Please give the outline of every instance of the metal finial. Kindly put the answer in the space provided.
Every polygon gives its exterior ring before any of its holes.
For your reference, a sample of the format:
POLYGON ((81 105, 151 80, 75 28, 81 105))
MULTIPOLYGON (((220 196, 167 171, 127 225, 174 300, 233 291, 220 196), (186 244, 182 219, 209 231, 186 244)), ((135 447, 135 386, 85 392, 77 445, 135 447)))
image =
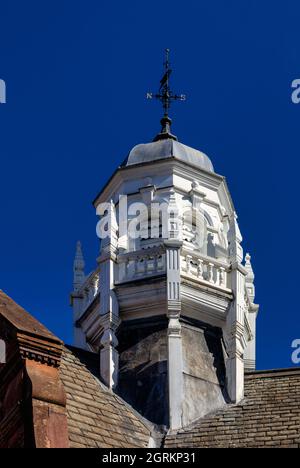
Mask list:
POLYGON ((164 115, 161 121, 162 128, 160 133, 155 137, 154 141, 170 138, 177 140, 177 137, 171 134, 171 125, 172 121, 169 116, 169 109, 172 102, 176 100, 185 101, 187 97, 183 94, 179 95, 173 93, 170 88, 169 81, 172 70, 170 67, 169 54, 170 50, 165 48, 164 74, 160 82, 159 92, 156 94, 151 93, 147 93, 147 99, 151 99, 155 98, 162 102, 163 109, 164 111, 164 115))

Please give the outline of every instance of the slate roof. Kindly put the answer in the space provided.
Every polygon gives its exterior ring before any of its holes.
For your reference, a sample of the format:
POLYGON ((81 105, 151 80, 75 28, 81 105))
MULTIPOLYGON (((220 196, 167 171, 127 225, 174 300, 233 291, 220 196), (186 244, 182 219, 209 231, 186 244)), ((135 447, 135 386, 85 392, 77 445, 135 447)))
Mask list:
MULTIPOLYGON (((14 330, 23 337, 27 335, 33 338, 42 338, 49 348, 47 353, 54 344, 60 350, 56 357, 60 364, 60 376, 65 389, 67 400, 66 404, 69 440, 71 447, 129 448, 148 447, 151 439, 155 436, 157 447, 162 444, 162 434, 154 431, 154 427, 139 415, 119 397, 110 391, 99 380, 99 355, 69 346, 63 346, 61 341, 1 291, 0 292, 0 316, 3 324, 6 320, 14 330)), ((279 447, 300 448, 300 368, 253 372, 245 375, 245 398, 239 405, 229 405, 225 408, 201 419, 191 425, 176 432, 168 432, 163 443, 164 448, 239 447, 279 447)))
POLYGON ((248 373, 245 378, 245 399, 238 405, 228 407, 202 419, 188 427, 180 430, 176 433, 169 433, 165 441, 165 448, 200 448, 204 447, 215 448, 278 447, 300 448, 300 368, 248 373))
MULTIPOLYGON (((271 371, 262 371, 247 373, 245 377, 245 398, 239 405, 231 405, 197 421, 193 424, 176 432, 167 434, 164 443, 164 448, 212 448, 279 447, 300 448, 300 368, 271 371)), ((129 448, 148 447, 153 427, 144 420, 119 397, 111 392, 97 379, 99 362, 97 355, 68 346, 63 352, 61 366, 61 376, 67 395, 67 411, 70 443, 71 447, 87 448, 91 447, 108 448, 129 448)))
POLYGON ((137 448, 148 447, 151 431, 151 427, 117 396, 107 389, 96 377, 99 373, 99 356, 73 347, 65 347, 63 352, 60 371, 67 397, 67 412, 70 446, 74 448, 137 448))

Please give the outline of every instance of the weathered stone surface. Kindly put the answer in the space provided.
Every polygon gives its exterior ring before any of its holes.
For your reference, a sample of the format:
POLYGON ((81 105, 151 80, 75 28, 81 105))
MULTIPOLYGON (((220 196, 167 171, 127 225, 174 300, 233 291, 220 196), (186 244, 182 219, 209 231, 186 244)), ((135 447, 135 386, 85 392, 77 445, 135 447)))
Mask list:
POLYGON ((120 359, 119 364, 119 384, 117 390, 121 397, 131 405, 144 417, 155 424, 168 425, 168 403, 167 368, 167 329, 168 323, 166 317, 159 317, 148 320, 136 320, 123 322, 118 335, 120 359))
POLYGON ((183 404, 183 426, 186 426, 197 419, 226 405, 225 374, 225 368, 221 343, 221 338, 222 334, 220 329, 208 325, 197 321, 182 317, 183 366, 184 387, 183 404))

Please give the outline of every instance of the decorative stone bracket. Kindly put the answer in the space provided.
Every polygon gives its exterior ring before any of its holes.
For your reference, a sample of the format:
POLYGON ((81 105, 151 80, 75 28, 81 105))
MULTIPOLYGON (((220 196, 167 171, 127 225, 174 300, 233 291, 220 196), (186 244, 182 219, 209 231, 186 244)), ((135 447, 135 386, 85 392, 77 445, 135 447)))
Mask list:
POLYGON ((103 333, 100 342, 101 346, 100 355, 100 373, 103 380, 107 386, 111 389, 116 388, 118 381, 119 359, 118 350, 117 352, 118 341, 116 335, 116 331, 119 325, 119 318, 110 312, 109 312, 101 317, 100 322, 103 329, 103 333))

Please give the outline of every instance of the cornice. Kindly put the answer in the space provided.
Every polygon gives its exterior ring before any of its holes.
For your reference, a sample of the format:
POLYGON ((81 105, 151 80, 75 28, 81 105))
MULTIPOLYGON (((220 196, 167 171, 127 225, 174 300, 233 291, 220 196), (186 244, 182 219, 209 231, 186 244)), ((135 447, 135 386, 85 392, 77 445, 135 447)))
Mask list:
MULTIPOLYGON (((18 361, 28 359, 45 364, 52 367, 59 367, 61 358, 63 342, 49 332, 45 329, 41 327, 39 323, 33 319, 30 321, 24 311, 24 316, 20 318, 20 327, 17 326, 17 317, 12 324, 8 318, 0 315, 1 335, 6 344, 7 350, 7 364, 3 367, 2 372, 5 372, 18 366, 18 361)), ((22 309, 15 309, 18 311, 22 314, 22 309)))
POLYGON ((214 185, 217 189, 224 179, 224 177, 218 174, 201 169, 191 164, 178 160, 173 157, 159 160, 123 167, 119 167, 111 176, 93 201, 94 208, 101 202, 113 197, 113 194, 117 192, 120 185, 128 179, 126 176, 135 172, 140 173, 140 177, 143 177, 145 168, 153 168, 153 172, 160 175, 163 167, 167 169, 171 168, 176 171, 176 169, 182 172, 180 174, 185 174, 190 176, 192 181, 197 174, 197 178, 201 177, 202 180, 208 182, 209 186, 214 185), (113 189, 111 187, 113 181, 113 189), (123 177, 124 173, 126 177, 123 177))
POLYGON ((35 361, 53 367, 59 367, 60 365, 62 350, 62 343, 43 339, 33 335, 21 333, 17 333, 17 340, 20 354, 23 359, 27 359, 35 361))

